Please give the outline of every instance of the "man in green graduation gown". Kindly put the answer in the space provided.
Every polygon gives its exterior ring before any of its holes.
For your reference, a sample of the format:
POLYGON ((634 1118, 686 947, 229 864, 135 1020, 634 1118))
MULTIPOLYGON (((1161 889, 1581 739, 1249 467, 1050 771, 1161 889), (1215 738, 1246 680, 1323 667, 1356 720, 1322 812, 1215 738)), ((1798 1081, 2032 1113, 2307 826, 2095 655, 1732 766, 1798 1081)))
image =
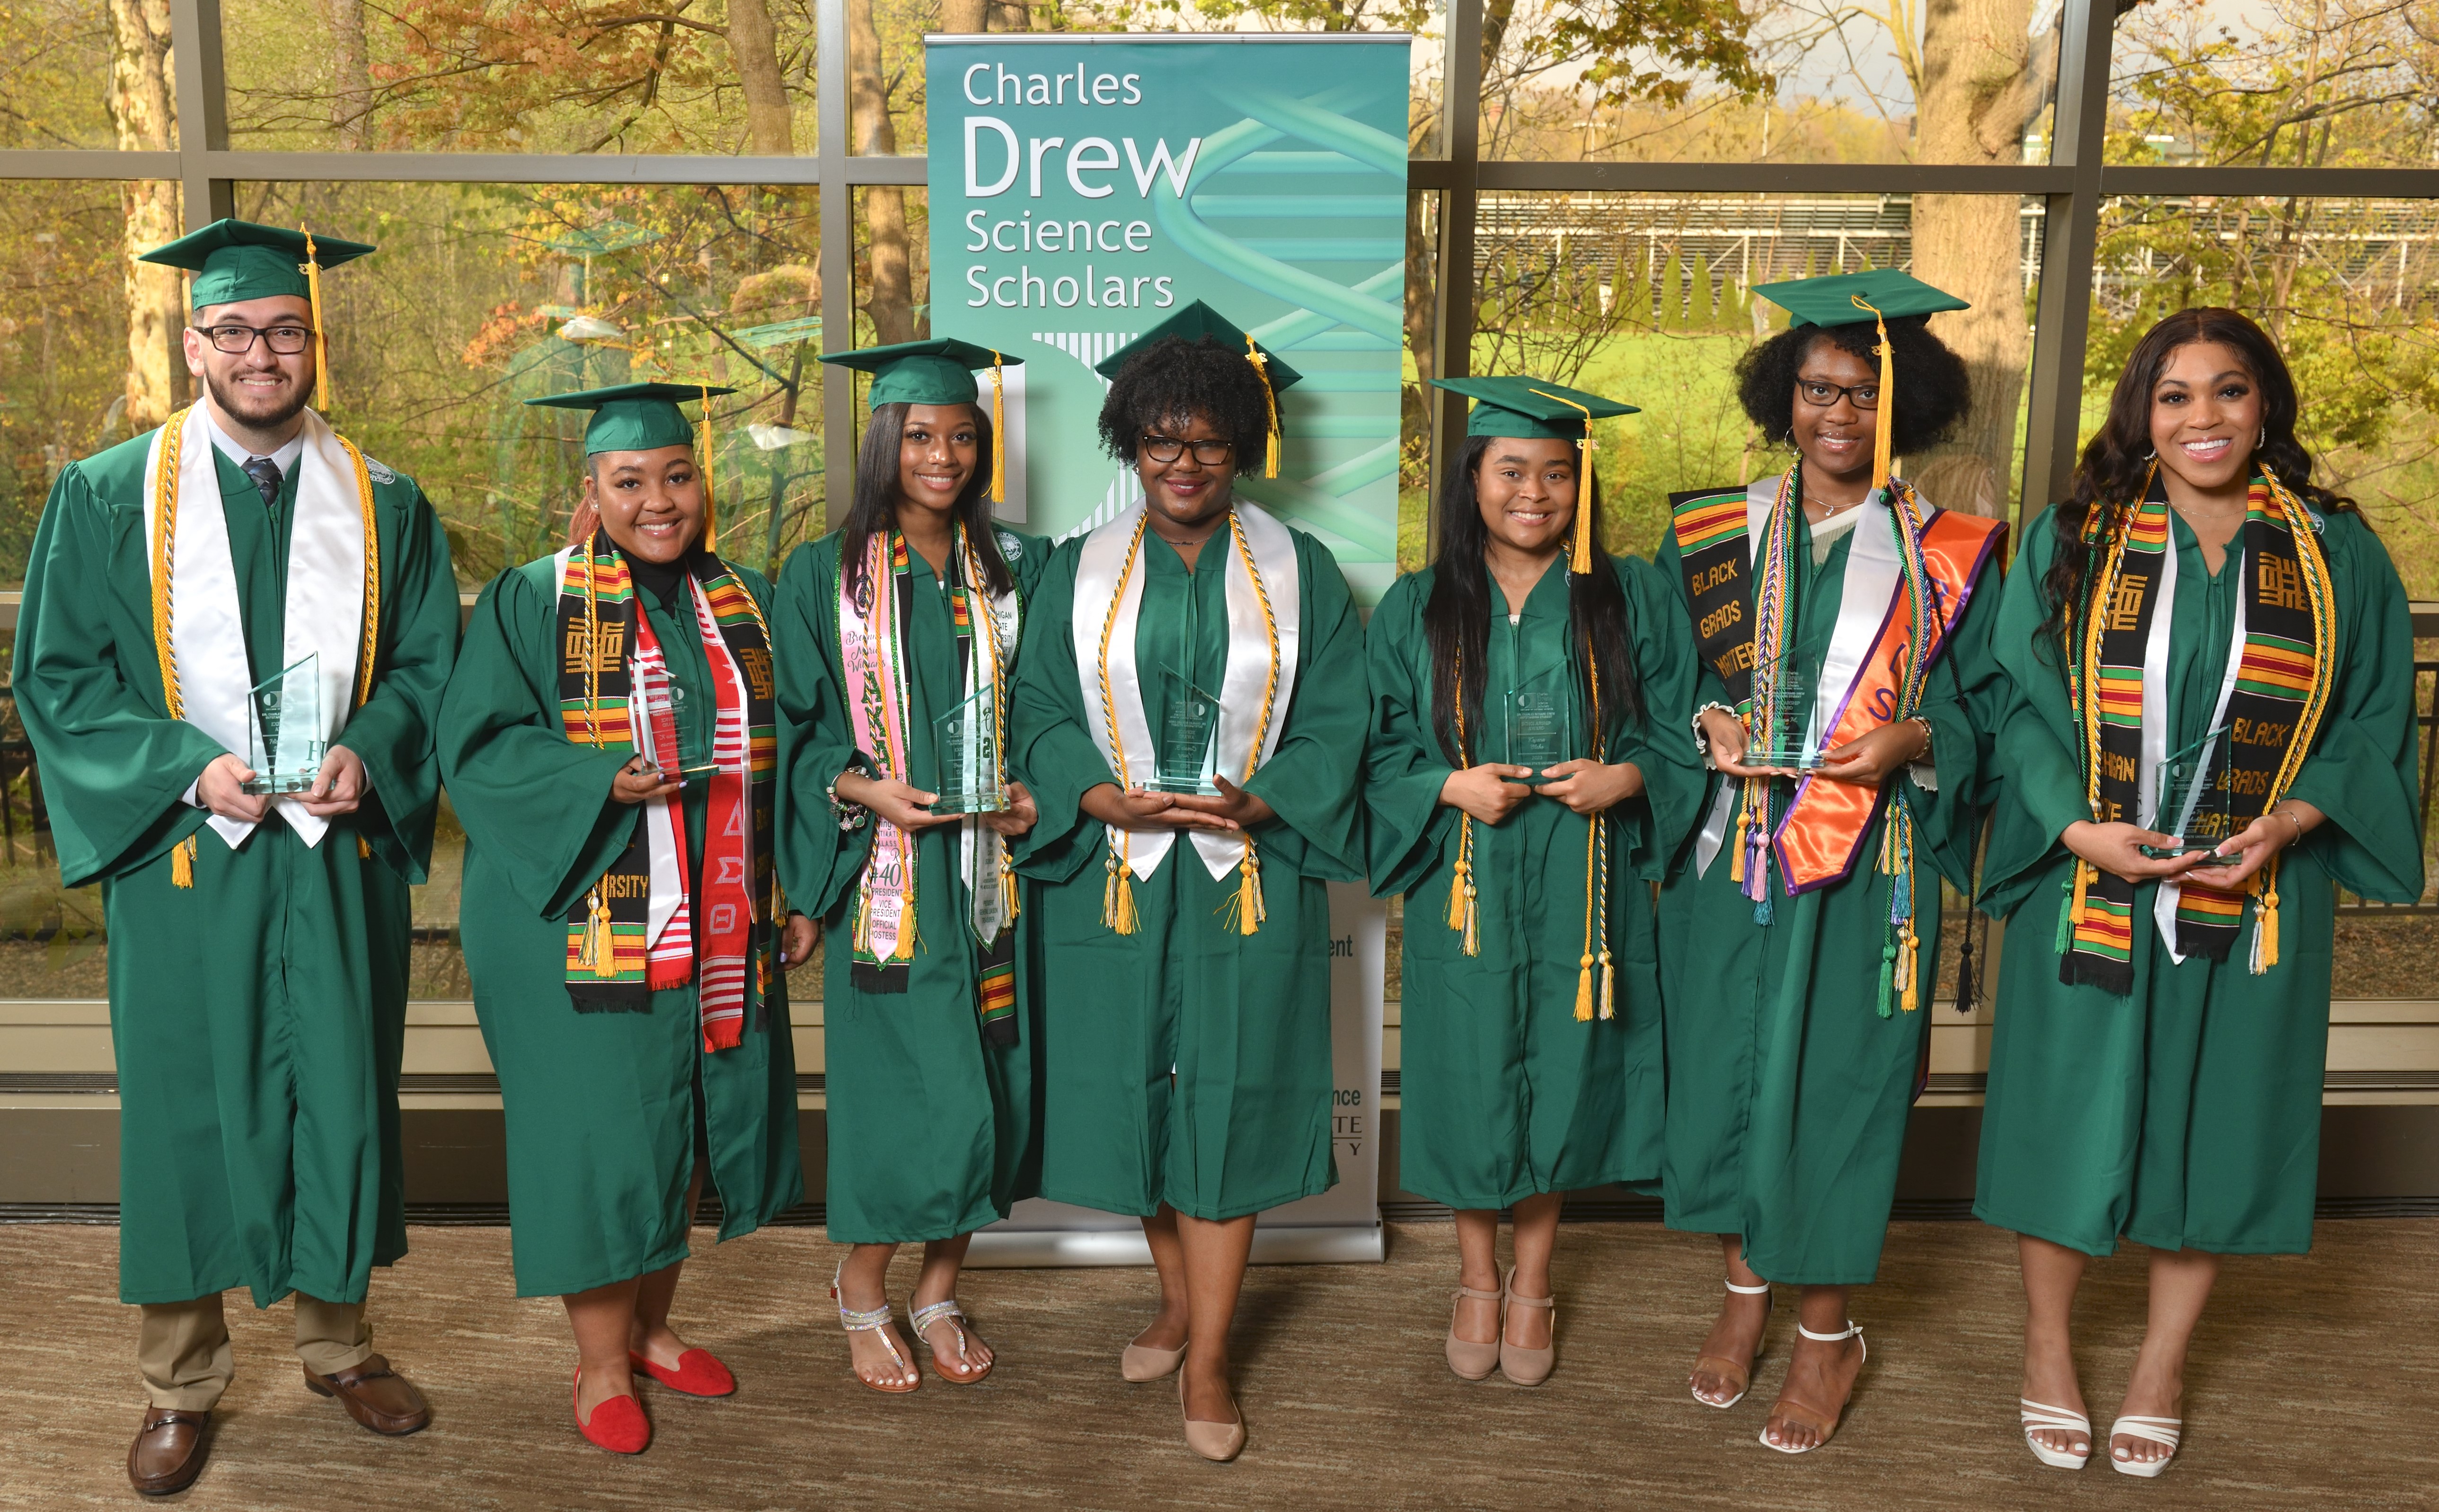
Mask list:
POLYGON ((145 257, 195 274, 186 360, 205 395, 160 428, 63 469, 47 503, 27 569, 14 667, 18 704, 42 767, 64 884, 101 881, 110 939, 109 984, 121 1112, 121 1298, 143 1307, 138 1356, 151 1403, 128 1457, 131 1481, 151 1495, 182 1489, 202 1470, 209 1414, 234 1373, 220 1293, 243 1285, 261 1307, 294 1292, 304 1382, 378 1433, 411 1433, 429 1421, 423 1398, 372 1349, 365 1309, 370 1270, 405 1253, 397 1101, 410 939, 410 885, 424 881, 438 785, 432 727, 458 630, 455 586, 443 529, 416 483, 359 453, 312 408, 326 339, 314 316, 319 271, 373 251, 370 246, 224 220, 145 257), (250 691, 291 669, 268 772, 253 766, 263 723, 250 691), (262 791, 293 769, 299 791, 262 791))

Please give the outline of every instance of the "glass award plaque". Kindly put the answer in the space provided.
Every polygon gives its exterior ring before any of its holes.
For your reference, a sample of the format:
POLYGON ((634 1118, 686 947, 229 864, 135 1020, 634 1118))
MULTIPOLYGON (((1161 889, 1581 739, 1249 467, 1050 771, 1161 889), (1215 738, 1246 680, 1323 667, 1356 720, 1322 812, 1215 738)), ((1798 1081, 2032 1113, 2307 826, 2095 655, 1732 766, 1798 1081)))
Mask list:
POLYGON ((1813 694, 1810 675, 1799 667, 1782 664, 1776 680, 1775 716, 1767 729, 1749 728, 1748 749, 1741 764, 1750 767, 1768 767, 1798 772, 1815 771, 1825 764, 1824 753, 1815 745, 1810 732, 1813 694))
POLYGON ((998 811, 1006 807, 993 688, 986 685, 934 720, 935 749, 937 772, 930 811, 936 814, 968 814, 998 811))
MULTIPOLYGON (((2157 859, 2177 858, 2192 852, 2213 850, 2234 832, 2230 743, 2223 726, 2161 761, 2155 770, 2156 816, 2152 827, 2176 838, 2170 846, 2141 846, 2144 853, 2157 859)), ((2197 865, 2233 865, 2236 859, 2206 856, 2197 865)))
POLYGON ((1217 795, 1217 737, 1220 704, 1219 699, 1173 670, 1165 675, 1154 788, 1164 792, 1217 795))
POLYGON ((1535 680, 1525 686, 1509 690, 1504 697, 1504 724, 1506 763, 1528 768, 1532 774, 1521 780, 1530 784, 1553 780, 1543 775, 1546 769, 1572 757, 1570 698, 1561 679, 1554 673, 1535 680))
POLYGON ((248 763, 256 775, 242 785, 243 792, 256 794, 289 794, 312 788, 327 755, 321 709, 318 653, 311 653, 251 690, 253 713, 248 763))

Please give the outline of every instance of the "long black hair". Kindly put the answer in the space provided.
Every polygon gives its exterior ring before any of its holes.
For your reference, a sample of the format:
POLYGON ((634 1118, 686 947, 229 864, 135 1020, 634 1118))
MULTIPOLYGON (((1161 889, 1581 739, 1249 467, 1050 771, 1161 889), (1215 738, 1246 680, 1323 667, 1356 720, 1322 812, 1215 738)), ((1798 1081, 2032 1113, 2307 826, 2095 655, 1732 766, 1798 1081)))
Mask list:
MULTIPOLYGON (((873 407, 857 459, 852 505, 840 531, 842 585, 851 595, 860 587, 867 541, 875 533, 896 527, 900 478, 900 454, 909 402, 896 401, 873 407)), ((977 436, 976 468, 952 507, 952 521, 963 526, 987 580, 978 586, 995 597, 1012 589, 1016 579, 1002 556, 985 498, 988 491, 995 437, 987 412, 978 404, 970 406, 977 436)))
POLYGON ((2252 462, 2323 512, 2353 511, 2354 501, 2311 482, 2313 458, 2294 435, 2300 405, 2292 377, 2272 338, 2252 319, 2232 308, 2199 307, 2177 311, 2162 319, 2137 341, 2112 394, 2107 418, 2084 451, 2067 497, 2052 513, 2056 553, 2040 587, 2047 611, 2039 643, 2049 648, 2090 590, 2089 578, 2099 563, 2082 537, 2094 508, 2110 509, 2109 531, 2123 528, 2123 517, 2137 505, 2156 459, 2149 434, 2154 389, 2176 349, 2193 344, 2218 344, 2233 349, 2263 400, 2263 434, 2252 462))
MULTIPOLYGON (((1469 436, 1449 475, 1440 503, 1440 540, 1423 618, 1433 665, 1433 725, 1443 752, 1457 766, 1481 759, 1483 669, 1487 662, 1491 586, 1484 559, 1490 532, 1482 516, 1476 479, 1493 436, 1469 436), (1454 724, 1460 661, 1472 674, 1463 680, 1464 719, 1473 750, 1461 752, 1454 724)), ((1591 573, 1569 575, 1569 615, 1586 696, 1601 709, 1604 726, 1593 752, 1594 759, 1611 733, 1644 717, 1625 595, 1600 540, 1600 497, 1577 449, 1577 510, 1590 509, 1593 563, 1591 573)))

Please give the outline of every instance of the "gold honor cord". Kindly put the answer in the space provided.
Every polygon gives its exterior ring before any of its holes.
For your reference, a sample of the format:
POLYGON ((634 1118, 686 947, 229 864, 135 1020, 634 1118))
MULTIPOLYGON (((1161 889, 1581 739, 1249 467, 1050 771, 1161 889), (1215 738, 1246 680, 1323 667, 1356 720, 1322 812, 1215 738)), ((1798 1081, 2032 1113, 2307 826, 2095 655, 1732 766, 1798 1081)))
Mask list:
MULTIPOLYGON (((1472 865, 1472 815, 1460 808, 1458 852, 1452 873, 1448 918, 1449 928, 1461 933, 1463 952, 1469 957, 1479 955, 1478 924, 1478 892, 1472 865)), ((1471 767, 1464 705, 1464 671, 1461 645, 1456 651, 1453 675, 1454 727, 1457 742, 1457 756, 1460 771, 1471 767)))
POLYGON ((1891 475, 1895 390, 1893 347, 1889 339, 1884 317, 1879 310, 1858 294, 1849 295, 1853 307, 1873 314, 1878 338, 1875 350, 1878 359, 1880 400, 1875 418, 1874 489, 1886 489, 1891 475))
POLYGON ((993 503, 1003 505, 1006 503, 1005 459, 1006 448, 1003 353, 993 348, 991 372, 993 388, 992 404, 992 447, 990 496, 993 503))
MULTIPOLYGON (((1254 587, 1263 617, 1268 646, 1268 667, 1261 705, 1239 787, 1253 780, 1275 710, 1275 698, 1281 667, 1280 641, 1274 611, 1237 514, 1231 508, 1228 528, 1243 567, 1254 587)), ((1239 890, 1232 901, 1235 923, 1240 934, 1253 935, 1267 917, 1255 839, 1247 830, 1239 866, 1239 890)))
MULTIPOLYGON (((2336 620, 2327 566, 2307 512, 2300 501, 2265 464, 2261 474, 2296 546, 2296 556, 2314 624, 2314 675, 2298 723, 2262 809, 2265 816, 2280 802, 2301 769, 2327 709, 2333 692, 2336 620)), ((2251 974, 2261 975, 2280 961, 2277 876, 2279 858, 2274 855, 2256 874, 2252 884, 2255 898, 2255 932, 2249 968, 2251 974)))
POLYGON ((1265 478, 1278 477, 1281 459, 1281 429, 1276 393, 1268 371, 1268 360, 1249 332, 1246 337, 1249 360, 1263 386, 1269 423, 1266 438, 1265 478))
POLYGON ((310 230, 300 222, 300 230, 306 240, 306 259, 298 268, 308 280, 312 316, 314 328, 314 346, 316 360, 316 381, 314 408, 327 416, 329 408, 328 361, 316 243, 310 230))
MULTIPOLYGON (((1592 1022, 1595 1011, 1594 965, 1598 966, 1597 1009, 1600 1020, 1613 1017, 1613 964, 1608 942, 1608 891, 1609 845, 1605 812, 1597 810, 1588 815, 1584 934, 1575 1010, 1576 1022, 1592 1022)), ((1587 647, 1592 720, 1593 762, 1606 754, 1601 722, 1597 661, 1587 647)))
POLYGON ((1585 477, 1579 489, 1572 533, 1571 572, 1580 575, 1592 571, 1592 501, 1596 491, 1593 479, 1593 456, 1596 444, 1591 429, 1592 418, 1587 405, 1534 387, 1530 392, 1577 410, 1581 414, 1584 432, 1580 444, 1585 466, 1585 477))
MULTIPOLYGON (((182 409, 170 417, 163 427, 154 494, 154 558, 152 565, 152 627, 166 710, 170 719, 183 720, 183 701, 171 640, 172 579, 178 471, 184 425, 188 412, 182 409)), ((171 879, 173 887, 192 889, 198 847, 196 834, 190 833, 171 849, 171 879)))
MULTIPOLYGON (((1115 717, 1115 696, 1110 670, 1111 646, 1128 581, 1136 567, 1143 537, 1148 524, 1149 508, 1148 500, 1116 579, 1101 633, 1097 663, 1106 732, 1122 794, 1130 790, 1126 756, 1115 717)), ((1138 921, 1131 892, 1129 831, 1121 827, 1111 827, 1113 832, 1106 865, 1103 923, 1120 935, 1131 935, 1137 932, 1138 921)))

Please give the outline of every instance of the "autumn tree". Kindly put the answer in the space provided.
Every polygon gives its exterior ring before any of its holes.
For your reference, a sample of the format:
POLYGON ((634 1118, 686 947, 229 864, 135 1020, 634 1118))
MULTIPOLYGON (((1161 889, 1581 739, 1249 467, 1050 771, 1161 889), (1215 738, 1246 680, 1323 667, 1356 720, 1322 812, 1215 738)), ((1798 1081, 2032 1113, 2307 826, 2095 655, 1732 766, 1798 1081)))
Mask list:
MULTIPOLYGON (((186 400, 187 377, 183 362, 174 360, 185 312, 183 282, 175 270, 138 261, 136 256, 170 241, 181 233, 177 184, 159 181, 128 181, 121 189, 125 224, 125 274, 128 326, 125 422, 133 430, 160 424, 186 400)), ((167 0, 109 0, 112 49, 107 102, 119 150, 164 151, 175 148, 176 117, 170 69, 170 23, 167 0)))

